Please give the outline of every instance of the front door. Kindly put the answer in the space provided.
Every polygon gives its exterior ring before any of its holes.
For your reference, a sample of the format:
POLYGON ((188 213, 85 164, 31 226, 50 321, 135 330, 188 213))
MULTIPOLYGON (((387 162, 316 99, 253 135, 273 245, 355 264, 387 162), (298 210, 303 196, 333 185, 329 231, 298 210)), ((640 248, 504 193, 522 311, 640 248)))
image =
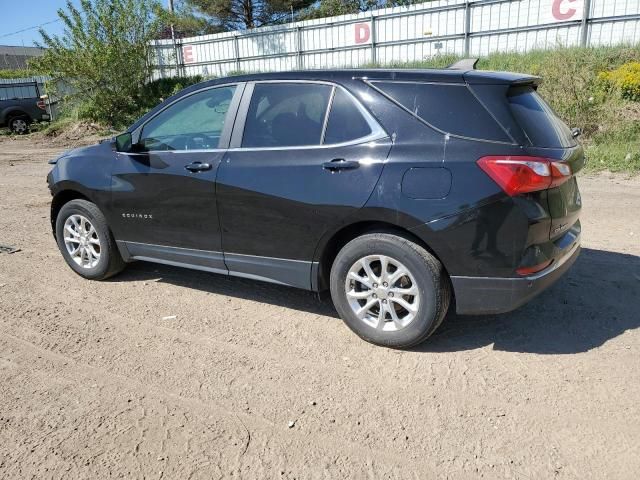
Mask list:
POLYGON ((264 82, 247 85, 230 148, 225 156, 218 175, 217 196, 226 266, 231 273, 264 279, 303 288, 311 288, 311 274, 314 252, 323 233, 365 204, 375 186, 390 148, 390 141, 386 134, 343 87, 324 83, 264 82))
POLYGON ((238 85, 227 85, 200 90, 183 97, 143 124, 134 153, 119 153, 114 165, 112 191, 112 226, 115 236, 133 258, 162 261, 174 264, 189 264, 212 270, 225 270, 221 249, 221 240, 215 193, 216 174, 225 151, 240 95, 238 85))

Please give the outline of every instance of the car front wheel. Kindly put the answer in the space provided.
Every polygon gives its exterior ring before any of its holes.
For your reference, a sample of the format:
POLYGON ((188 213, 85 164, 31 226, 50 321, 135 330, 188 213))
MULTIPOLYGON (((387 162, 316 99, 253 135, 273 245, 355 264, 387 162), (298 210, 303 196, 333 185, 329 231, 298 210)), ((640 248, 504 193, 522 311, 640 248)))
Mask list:
POLYGON ((125 264, 118 250, 114 239, 107 225, 105 217, 95 204, 85 200, 77 199, 66 203, 61 209, 56 219, 56 237, 59 248, 66 262, 76 273, 85 278, 95 280, 102 280, 110 277, 118 273, 124 268, 125 264))
POLYGON ((332 299, 338 312, 349 328, 365 340, 378 345, 397 348, 406 348, 419 344, 431 335, 443 321, 450 303, 450 286, 441 263, 423 247, 403 237, 386 233, 375 233, 361 236, 346 244, 338 254, 332 266, 330 282, 332 299))

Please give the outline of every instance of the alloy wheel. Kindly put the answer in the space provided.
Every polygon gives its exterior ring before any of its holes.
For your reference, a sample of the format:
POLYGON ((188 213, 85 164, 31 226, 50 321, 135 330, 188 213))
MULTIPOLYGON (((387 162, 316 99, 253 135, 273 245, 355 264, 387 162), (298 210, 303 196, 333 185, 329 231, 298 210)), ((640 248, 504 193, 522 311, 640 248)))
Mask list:
POLYGON ((101 250, 100 241, 97 232, 94 227, 88 219, 82 215, 75 214, 68 217, 65 222, 63 230, 64 234, 64 244, 70 256, 75 263, 83 268, 93 268, 99 263, 101 250))
POLYGON ((403 329, 413 321, 418 311, 421 299, 419 290, 414 277, 408 268, 397 260, 385 255, 369 255, 356 261, 348 271, 345 283, 345 292, 349 305, 357 317, 366 324, 373 328, 383 331, 395 331, 403 329))

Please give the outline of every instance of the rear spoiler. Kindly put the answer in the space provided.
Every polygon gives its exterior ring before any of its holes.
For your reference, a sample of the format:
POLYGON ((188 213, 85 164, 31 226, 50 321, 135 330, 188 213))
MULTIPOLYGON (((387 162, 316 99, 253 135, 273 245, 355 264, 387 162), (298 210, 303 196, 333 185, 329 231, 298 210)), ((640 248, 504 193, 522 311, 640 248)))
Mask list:
POLYGON ((447 67, 447 69, 456 70, 464 70, 466 71, 471 70, 475 70, 478 62, 480 58, 466 58, 455 62, 447 67))

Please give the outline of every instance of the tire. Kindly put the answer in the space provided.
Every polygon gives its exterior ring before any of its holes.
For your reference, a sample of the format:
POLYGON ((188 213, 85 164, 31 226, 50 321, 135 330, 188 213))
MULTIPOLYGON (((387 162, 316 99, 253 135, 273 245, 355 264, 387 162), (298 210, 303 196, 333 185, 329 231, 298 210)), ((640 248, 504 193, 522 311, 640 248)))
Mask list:
POLYGON ((29 133, 29 125, 30 121, 28 117, 23 115, 11 117, 8 123, 9 129, 14 133, 19 135, 23 135, 29 133))
POLYGON ((85 200, 77 199, 66 203, 61 209, 56 219, 56 237, 59 248, 66 262, 78 275, 91 280, 104 280, 122 271, 126 265, 119 252, 114 239, 108 227, 105 217, 95 204, 85 200), (81 253, 81 247, 85 248, 85 253, 81 253), (76 254, 72 254, 75 247, 77 247, 76 254), (73 242, 64 239, 74 239, 73 242), (93 227, 92 231, 89 227, 93 227))
POLYGON ((351 241, 341 249, 333 263, 330 276, 330 285, 332 300, 339 314, 349 328, 364 340, 377 345, 395 348, 409 348, 422 342, 435 332, 445 318, 451 299, 450 283, 441 263, 423 247, 405 238, 390 233, 374 233, 361 236, 351 241), (371 306, 364 315, 358 316, 355 311, 367 305, 371 306), (387 263, 385 277, 381 276, 383 261, 387 263), (364 263, 368 264, 371 275, 366 272, 364 263), (361 279, 356 281, 354 274, 361 279))

